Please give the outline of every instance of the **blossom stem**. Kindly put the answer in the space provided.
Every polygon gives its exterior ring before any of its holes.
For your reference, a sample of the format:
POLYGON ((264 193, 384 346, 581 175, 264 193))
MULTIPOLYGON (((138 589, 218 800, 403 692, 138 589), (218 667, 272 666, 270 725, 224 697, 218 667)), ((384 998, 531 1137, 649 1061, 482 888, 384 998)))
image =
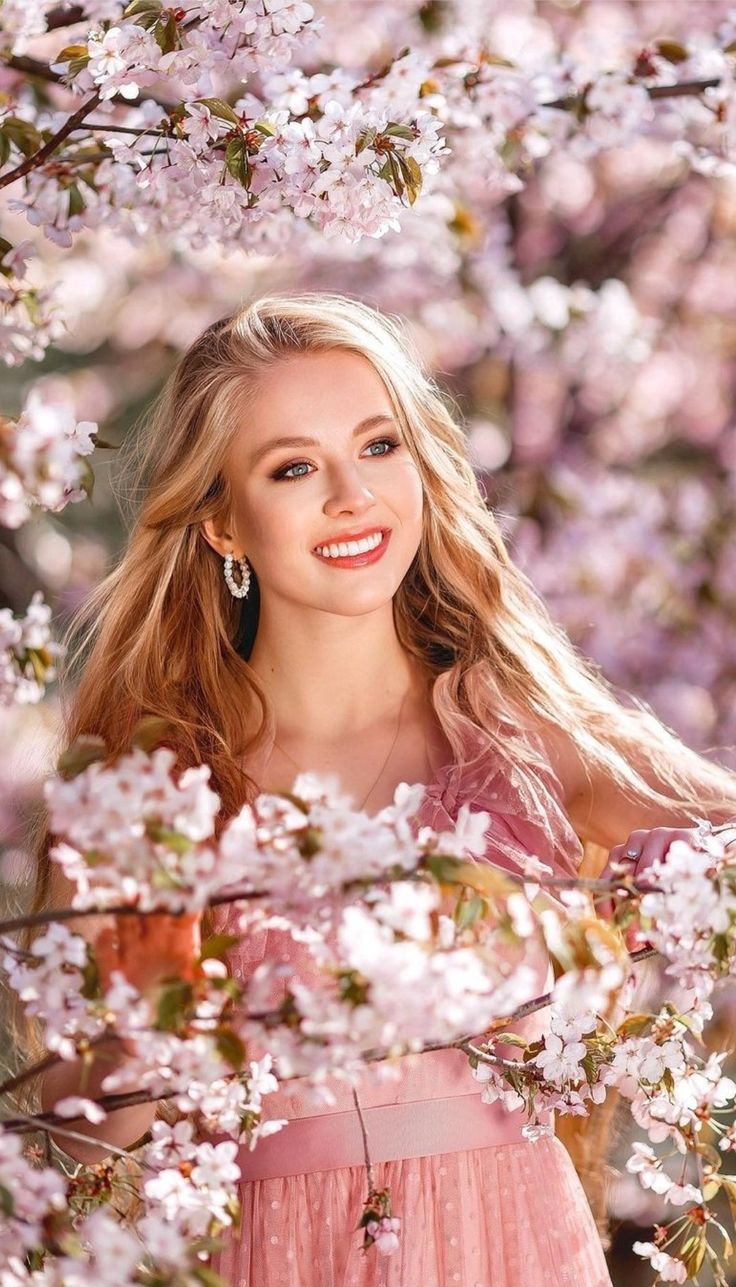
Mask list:
POLYGON ((373 1174, 368 1142, 367 1131, 360 1103, 354 1086, 352 1092, 355 1105, 359 1119, 362 1137, 369 1195, 373 1193, 374 1187, 373 1174))

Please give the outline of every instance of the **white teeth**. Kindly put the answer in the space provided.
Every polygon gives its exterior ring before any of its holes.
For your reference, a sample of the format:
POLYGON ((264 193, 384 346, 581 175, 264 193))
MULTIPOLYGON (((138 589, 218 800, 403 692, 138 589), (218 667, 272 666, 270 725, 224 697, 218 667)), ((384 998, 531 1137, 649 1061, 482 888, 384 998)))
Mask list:
POLYGON ((377 532, 363 540, 317 547, 316 552, 323 557, 340 557, 353 556, 376 548, 381 542, 383 538, 383 532, 377 532))

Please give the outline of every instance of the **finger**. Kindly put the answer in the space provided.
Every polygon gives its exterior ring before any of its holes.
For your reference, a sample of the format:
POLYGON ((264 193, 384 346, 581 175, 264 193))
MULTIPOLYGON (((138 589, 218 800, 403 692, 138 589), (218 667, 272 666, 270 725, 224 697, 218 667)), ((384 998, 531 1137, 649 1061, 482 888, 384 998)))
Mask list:
POLYGON ((679 839, 688 839, 690 835, 689 831, 685 829, 655 828, 648 835, 641 856, 637 861, 636 868, 637 878, 646 872, 655 863, 660 863, 664 861, 668 850, 673 841, 679 839))

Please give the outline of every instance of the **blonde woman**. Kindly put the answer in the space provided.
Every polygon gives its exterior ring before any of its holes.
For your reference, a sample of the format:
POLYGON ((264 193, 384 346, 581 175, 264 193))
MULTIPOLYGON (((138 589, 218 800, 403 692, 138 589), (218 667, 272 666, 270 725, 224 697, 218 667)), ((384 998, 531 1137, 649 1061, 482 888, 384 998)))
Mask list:
MULTIPOLYGON (((138 718, 156 714, 171 723, 180 764, 210 763, 224 821, 261 790, 287 788, 301 768, 332 775, 369 815, 391 802, 398 782, 427 784, 422 820, 446 825, 463 803, 491 812, 487 860, 517 869, 520 857, 532 852, 564 873, 576 873, 585 843, 626 848, 643 863, 701 815, 718 823, 736 811, 736 777, 687 748, 639 703, 622 704, 602 678, 578 656, 509 555, 467 459, 464 436, 395 321, 354 300, 326 293, 265 297, 206 330, 179 362, 164 391, 136 462, 139 504, 126 551, 85 607, 84 667, 65 716, 64 741, 92 732, 122 751, 138 718)), ((591 1210, 567 1152, 554 1137, 530 1142, 522 1134, 523 1118, 482 1103, 463 1054, 454 1050, 407 1057, 398 1082, 371 1086, 363 1099, 378 1183, 389 1186, 407 1227, 398 1252, 389 1258, 361 1256, 355 1229, 365 1193, 363 1154, 352 1100, 343 1092, 329 1109, 284 1088, 269 1114, 289 1117, 291 1125, 243 1156, 242 1229, 218 1263, 225 1280, 241 1287, 337 1287, 384 1281, 397 1287, 563 1287, 604 1287, 610 1282, 591 1210)), ((186 961, 198 934, 191 920, 155 937, 129 920, 119 928, 116 962, 142 987, 186 961)), ((105 1144, 131 1145, 149 1128, 155 1109, 145 1106, 120 1111, 92 1131, 101 1145, 77 1145, 74 1155, 89 1162, 105 1155, 105 1144)), ((233 967, 245 977, 261 956, 287 948, 271 931, 233 954, 233 967)), ((75 1065, 47 1073, 41 1096, 45 1107, 79 1086, 75 1065)), ((70 892, 50 876, 44 839, 37 902, 64 899, 70 892)), ((113 1044, 87 1093, 126 1055, 113 1044)))

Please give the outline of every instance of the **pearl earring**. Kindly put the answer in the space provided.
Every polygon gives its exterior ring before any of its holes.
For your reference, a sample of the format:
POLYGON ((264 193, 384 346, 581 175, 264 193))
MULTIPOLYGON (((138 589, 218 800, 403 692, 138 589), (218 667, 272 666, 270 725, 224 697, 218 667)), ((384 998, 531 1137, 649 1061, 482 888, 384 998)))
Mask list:
POLYGON ((250 587, 251 569, 245 556, 238 560, 241 573, 241 584, 237 585, 233 577, 233 555, 231 551, 226 556, 224 562, 224 577, 232 596, 238 598, 243 598, 247 596, 250 587))

